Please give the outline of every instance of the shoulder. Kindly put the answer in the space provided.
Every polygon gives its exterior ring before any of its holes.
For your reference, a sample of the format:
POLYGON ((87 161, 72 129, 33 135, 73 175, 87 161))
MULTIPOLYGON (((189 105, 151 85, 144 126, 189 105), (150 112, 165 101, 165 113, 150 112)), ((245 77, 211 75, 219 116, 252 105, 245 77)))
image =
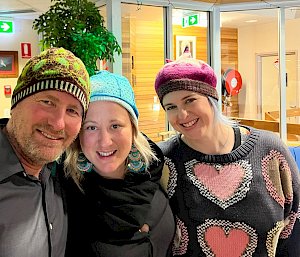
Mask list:
POLYGON ((270 131, 256 128, 248 126, 239 126, 242 135, 243 134, 249 134, 252 139, 256 138, 258 143, 268 147, 273 146, 273 147, 280 146, 284 145, 283 141, 282 141, 277 133, 270 131))
POLYGON ((266 154, 274 153, 276 152, 282 154, 285 158, 289 158, 292 157, 291 153, 288 147, 285 143, 280 137, 279 134, 274 132, 250 127, 246 127, 250 132, 251 135, 255 135, 256 140, 255 141, 255 151, 256 155, 258 152, 263 156, 266 154))
POLYGON ((159 144, 157 144, 146 136, 145 136, 152 150, 155 154, 155 155, 158 159, 159 161, 163 161, 163 153, 161 149, 158 145, 159 144))
POLYGON ((284 143, 278 134, 274 132, 265 130, 257 130, 258 132, 260 141, 263 146, 270 148, 285 148, 285 144, 284 143))
POLYGON ((179 141, 179 135, 177 135, 170 138, 166 141, 162 141, 157 143, 158 146, 162 151, 165 156, 171 155, 174 150, 178 148, 180 144, 179 141))
POLYGON ((0 121, 0 129, 4 128, 8 122, 9 119, 7 118, 1 118, 0 121))

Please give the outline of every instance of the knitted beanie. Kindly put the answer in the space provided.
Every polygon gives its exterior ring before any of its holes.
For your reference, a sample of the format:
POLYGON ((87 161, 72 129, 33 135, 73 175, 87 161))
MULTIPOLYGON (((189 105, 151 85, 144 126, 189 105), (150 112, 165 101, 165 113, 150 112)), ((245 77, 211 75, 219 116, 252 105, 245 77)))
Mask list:
POLYGON ((67 92, 79 100, 82 105, 85 113, 87 109, 90 91, 89 75, 82 61, 71 52, 62 48, 50 48, 31 58, 24 67, 21 74, 17 80, 17 84, 13 92, 11 104, 11 110, 16 106, 18 102, 31 95, 46 90, 55 90, 67 92))
POLYGON ((163 97, 167 94, 174 91, 183 90, 194 91, 206 96, 210 96, 218 100, 218 94, 216 90, 217 79, 215 74, 212 68, 206 63, 202 61, 191 58, 181 58, 176 61, 170 62, 164 65, 158 73, 156 77, 155 84, 155 89, 162 105, 163 97))
POLYGON ((90 78, 91 86, 91 93, 90 102, 99 101, 109 101, 116 102, 127 110, 133 118, 137 125, 139 115, 138 110, 136 106, 134 93, 129 81, 124 76, 118 75, 104 70, 98 72, 90 78))

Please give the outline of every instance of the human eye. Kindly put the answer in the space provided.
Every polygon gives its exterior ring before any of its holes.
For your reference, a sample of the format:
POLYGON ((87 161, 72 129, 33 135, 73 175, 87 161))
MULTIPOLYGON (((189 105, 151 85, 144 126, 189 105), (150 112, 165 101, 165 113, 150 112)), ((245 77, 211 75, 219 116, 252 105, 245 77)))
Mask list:
POLYGON ((98 128, 96 126, 90 125, 88 127, 87 125, 85 129, 87 130, 94 131, 98 128))
POLYGON ((118 125, 120 124, 112 124, 111 128, 112 126, 112 129, 117 129, 122 126, 118 125))
POLYGON ((165 106, 165 110, 168 111, 174 110, 176 107, 175 105, 167 105, 169 106, 165 106))
POLYGON ((81 116, 81 115, 78 110, 72 108, 68 108, 67 111, 70 115, 75 116, 81 116))
POLYGON ((97 130, 97 128, 96 124, 90 123, 92 122, 86 122, 88 123, 84 123, 82 127, 84 131, 85 130, 93 131, 97 130))
POLYGON ((186 104, 194 102, 196 99, 197 98, 189 98, 187 99, 186 99, 185 103, 188 103, 186 104))

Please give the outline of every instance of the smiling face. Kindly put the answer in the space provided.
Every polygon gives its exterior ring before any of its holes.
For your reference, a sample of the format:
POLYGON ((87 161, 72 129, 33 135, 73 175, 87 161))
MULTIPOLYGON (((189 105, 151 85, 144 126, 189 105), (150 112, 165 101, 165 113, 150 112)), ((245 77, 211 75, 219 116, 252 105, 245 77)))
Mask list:
POLYGON ((11 112, 11 118, 7 125, 7 130, 9 139, 22 163, 28 164, 34 166, 42 166, 54 160, 61 155, 64 150, 72 143, 78 134, 80 129, 83 113, 83 109, 79 101, 74 97, 67 93, 54 90, 46 90, 27 97, 16 105, 11 112))
POLYGON ((133 130, 132 125, 128 111, 120 105, 114 102, 108 101, 97 101, 90 103, 80 136, 80 143, 83 152, 90 162, 92 162, 97 172, 104 177, 113 178, 123 178, 126 171, 125 164, 133 142, 133 130))
POLYGON ((207 97, 200 94, 190 91, 180 90, 171 92, 165 95, 163 99, 163 105, 166 111, 167 117, 173 128, 184 135, 187 139, 195 140, 199 139, 212 131, 214 120, 214 115, 212 107, 207 97))

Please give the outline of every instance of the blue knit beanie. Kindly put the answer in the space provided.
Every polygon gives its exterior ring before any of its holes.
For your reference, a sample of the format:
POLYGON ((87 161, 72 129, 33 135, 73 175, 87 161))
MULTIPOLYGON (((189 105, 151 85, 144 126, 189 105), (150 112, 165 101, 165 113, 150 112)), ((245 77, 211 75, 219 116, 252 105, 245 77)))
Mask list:
POLYGON ((90 77, 91 91, 90 102, 99 101, 110 101, 115 102, 119 104, 126 109, 131 115, 136 123, 137 124, 139 114, 136 106, 134 93, 129 81, 123 76, 117 74, 111 73, 105 70, 98 72, 94 75, 90 77))

